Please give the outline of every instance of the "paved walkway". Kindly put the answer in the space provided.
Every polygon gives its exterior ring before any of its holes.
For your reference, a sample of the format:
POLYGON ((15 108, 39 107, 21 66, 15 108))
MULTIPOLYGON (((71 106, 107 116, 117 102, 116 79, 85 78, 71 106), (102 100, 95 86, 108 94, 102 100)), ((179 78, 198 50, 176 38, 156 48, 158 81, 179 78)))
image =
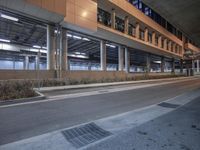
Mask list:
POLYGON ((200 96, 188 104, 172 112, 158 118, 152 120, 135 128, 131 128, 131 129, 110 138, 92 146, 88 147, 84 149, 91 150, 199 150, 200 148, 200 96))

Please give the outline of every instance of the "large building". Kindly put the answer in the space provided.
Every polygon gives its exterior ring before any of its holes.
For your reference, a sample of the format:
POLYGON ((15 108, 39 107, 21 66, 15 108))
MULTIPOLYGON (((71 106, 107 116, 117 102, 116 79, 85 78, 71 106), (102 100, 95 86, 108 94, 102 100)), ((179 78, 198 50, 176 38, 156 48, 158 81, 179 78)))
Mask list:
POLYGON ((194 30, 200 26, 197 21, 199 16, 198 9, 199 4, 198 0, 184 2, 180 0, 175 1, 171 0, 166 1, 162 0, 79 0, 0 0, 0 79, 24 79, 45 78, 63 78, 67 77, 76 78, 85 78, 87 77, 95 79, 105 77, 121 77, 138 75, 146 73, 156 74, 184 73, 192 68, 195 72, 199 72, 200 34, 199 30, 194 30))

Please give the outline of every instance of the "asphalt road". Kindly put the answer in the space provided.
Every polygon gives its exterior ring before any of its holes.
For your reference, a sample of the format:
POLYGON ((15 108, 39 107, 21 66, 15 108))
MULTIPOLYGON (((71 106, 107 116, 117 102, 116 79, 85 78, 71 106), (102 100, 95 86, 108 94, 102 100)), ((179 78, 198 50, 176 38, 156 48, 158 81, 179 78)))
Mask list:
MULTIPOLYGON (((109 116, 118 114, 129 111, 146 106, 160 102, 184 93, 195 89, 200 88, 200 79, 199 78, 189 81, 184 81, 177 83, 173 83, 165 85, 138 89, 118 92, 112 93, 105 93, 97 95, 87 96, 75 98, 65 99, 57 101, 51 101, 42 103, 38 103, 23 105, 16 106, 4 108, 0 108, 0 145, 16 141, 45 133, 64 128, 69 127, 74 125, 109 116)), ((133 84, 128 86, 134 86, 133 84)))

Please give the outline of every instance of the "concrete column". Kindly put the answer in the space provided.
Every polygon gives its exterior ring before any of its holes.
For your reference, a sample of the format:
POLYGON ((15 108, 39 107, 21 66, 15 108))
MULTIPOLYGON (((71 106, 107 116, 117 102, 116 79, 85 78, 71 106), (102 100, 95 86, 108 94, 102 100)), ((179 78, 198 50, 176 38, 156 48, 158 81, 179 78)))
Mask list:
POLYGON ((40 70, 40 52, 38 52, 38 55, 36 57, 36 70, 40 70))
POLYGON ((127 34, 128 34, 129 26, 129 19, 127 15, 125 18, 124 24, 125 22, 125 28, 124 33, 127 34))
POLYGON ((175 73, 175 61, 173 57, 172 60, 172 71, 170 72, 175 73))
POLYGON ((25 56, 24 66, 24 70, 28 70, 29 68, 29 56, 25 56))
POLYGON ((164 57, 161 57, 161 73, 164 73, 165 65, 165 61, 164 57))
POLYGON ((164 39, 164 43, 163 47, 166 51, 167 49, 167 39, 164 39))
POLYGON ((148 42, 148 28, 145 28, 144 35, 144 41, 147 42, 148 42))
POLYGON ((147 72, 148 74, 151 70, 151 58, 150 54, 147 54, 146 59, 146 64, 147 72))
POLYGON ((180 62, 180 73, 183 73, 183 59, 181 59, 180 62))
POLYGON ((168 50, 171 51, 172 51, 172 42, 170 40, 168 43, 168 50))
POLYGON ((114 17, 116 16, 115 9, 112 9, 111 18, 111 28, 115 29, 116 18, 114 17))
POLYGON ((54 33, 54 28, 52 26, 48 25, 47 26, 47 70, 55 70, 55 57, 56 43, 56 39, 54 33))
POLYGON ((122 46, 119 46, 118 49, 118 67, 119 65, 118 69, 119 71, 123 71, 124 67, 124 50, 122 46))
POLYGON ((125 49, 125 70, 128 74, 130 70, 130 53, 127 47, 125 49))
POLYGON ((15 70, 15 57, 13 57, 13 70, 15 70))
POLYGON ((199 60, 195 61, 197 62, 197 71, 199 74, 200 71, 200 67, 199 69, 200 64, 199 66, 199 60))
POLYGON ((106 71, 106 46, 105 41, 101 40, 100 43, 100 55, 101 59, 100 57, 101 63, 100 61, 101 66, 101 70, 104 71, 106 71))
POLYGON ((140 27, 139 23, 136 23, 135 33, 136 31, 135 36, 138 40, 140 37, 140 27))
POLYGON ((66 30, 63 29, 62 32, 62 44, 61 59, 61 69, 64 71, 68 70, 68 56, 67 58, 68 50, 68 40, 66 34, 67 34, 66 30))
POLYGON ((156 33, 154 31, 152 34, 152 44, 155 45, 156 45, 156 33))
POLYGON ((162 48, 162 36, 159 36, 158 39, 158 47, 162 48))

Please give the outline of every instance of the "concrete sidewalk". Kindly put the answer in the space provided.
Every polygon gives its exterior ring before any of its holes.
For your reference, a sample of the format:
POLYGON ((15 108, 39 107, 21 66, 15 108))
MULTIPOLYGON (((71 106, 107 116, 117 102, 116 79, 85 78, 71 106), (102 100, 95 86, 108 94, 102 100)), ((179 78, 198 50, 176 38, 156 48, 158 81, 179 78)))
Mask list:
POLYGON ((88 84, 72 85, 62 86, 48 87, 44 87, 37 89, 39 88, 35 88, 35 90, 38 90, 40 92, 47 92, 59 90, 77 89, 88 88, 102 87, 111 86, 119 85, 132 84, 145 83, 154 82, 154 81, 156 82, 161 81, 159 82, 168 81, 174 81, 188 79, 188 80, 196 78, 197 77, 178 77, 176 78, 172 78, 158 79, 146 80, 130 81, 119 82, 103 83, 98 83, 88 84))

